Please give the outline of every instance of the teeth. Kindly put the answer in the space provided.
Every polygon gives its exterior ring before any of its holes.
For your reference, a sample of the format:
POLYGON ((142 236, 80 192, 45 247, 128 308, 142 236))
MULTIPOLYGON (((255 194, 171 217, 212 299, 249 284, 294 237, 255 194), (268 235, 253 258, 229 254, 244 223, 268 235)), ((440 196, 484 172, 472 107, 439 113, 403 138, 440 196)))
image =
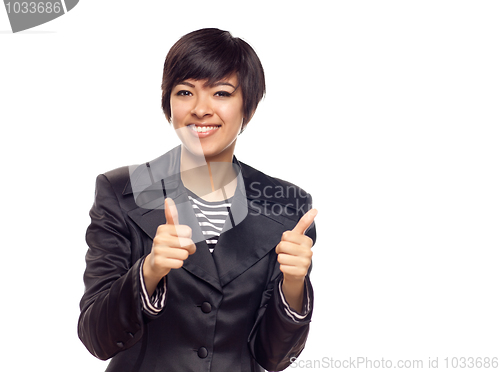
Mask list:
POLYGON ((193 125, 191 126, 192 130, 199 132, 205 132, 211 130, 219 128, 216 126, 199 126, 193 125))

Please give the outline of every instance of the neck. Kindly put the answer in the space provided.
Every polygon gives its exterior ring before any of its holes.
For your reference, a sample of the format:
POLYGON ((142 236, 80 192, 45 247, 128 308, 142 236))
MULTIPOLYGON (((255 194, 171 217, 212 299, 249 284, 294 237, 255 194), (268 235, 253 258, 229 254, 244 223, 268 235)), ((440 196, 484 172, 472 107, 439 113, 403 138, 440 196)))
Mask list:
POLYGON ((225 157, 209 158, 197 156, 193 154, 182 145, 180 168, 182 181, 185 187, 206 200, 216 201, 225 199, 233 196, 236 189, 237 179, 237 173, 234 168, 232 162, 233 154, 231 150, 230 157, 225 154, 225 157))

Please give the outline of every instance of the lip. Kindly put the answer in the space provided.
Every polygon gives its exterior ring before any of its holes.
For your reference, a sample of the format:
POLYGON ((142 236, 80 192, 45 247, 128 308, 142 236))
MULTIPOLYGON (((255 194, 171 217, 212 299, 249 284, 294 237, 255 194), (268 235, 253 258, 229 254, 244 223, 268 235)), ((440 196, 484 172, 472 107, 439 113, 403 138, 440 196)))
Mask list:
POLYGON ((221 125, 211 124, 190 124, 187 126, 188 128, 189 133, 198 138, 205 138, 210 136, 214 134, 219 130, 220 130, 221 125), (210 129, 203 132, 199 132, 193 129, 193 127, 213 127, 213 129, 210 129))

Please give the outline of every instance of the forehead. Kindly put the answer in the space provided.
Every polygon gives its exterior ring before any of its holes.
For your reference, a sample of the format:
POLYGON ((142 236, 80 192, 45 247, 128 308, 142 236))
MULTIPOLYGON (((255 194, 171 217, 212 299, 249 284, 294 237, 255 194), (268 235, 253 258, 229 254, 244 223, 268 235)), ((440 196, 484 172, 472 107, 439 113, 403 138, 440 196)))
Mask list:
POLYGON ((232 86, 235 90, 238 85, 238 78, 236 72, 226 77, 218 80, 212 79, 195 79, 191 78, 185 79, 175 85, 186 85, 194 87, 198 87, 197 86, 210 88, 220 86, 232 86))

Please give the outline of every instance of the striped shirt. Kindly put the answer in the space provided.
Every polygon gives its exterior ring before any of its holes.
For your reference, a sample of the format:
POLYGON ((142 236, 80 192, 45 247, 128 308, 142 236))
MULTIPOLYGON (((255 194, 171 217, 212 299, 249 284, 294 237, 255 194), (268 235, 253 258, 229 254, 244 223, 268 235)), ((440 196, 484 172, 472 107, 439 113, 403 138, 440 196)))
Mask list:
POLYGON ((144 258, 140 266, 141 297, 142 307, 144 312, 148 315, 152 317, 156 316, 161 312, 165 305, 166 295, 167 293, 166 276, 161 279, 156 288, 152 296, 150 297, 147 290, 145 283, 143 271, 144 258))
POLYGON ((214 250, 226 220, 230 214, 230 210, 232 198, 223 201, 211 202, 202 199, 190 191, 188 189, 188 196, 193 208, 193 210, 198 221, 210 251, 212 253, 214 250))

